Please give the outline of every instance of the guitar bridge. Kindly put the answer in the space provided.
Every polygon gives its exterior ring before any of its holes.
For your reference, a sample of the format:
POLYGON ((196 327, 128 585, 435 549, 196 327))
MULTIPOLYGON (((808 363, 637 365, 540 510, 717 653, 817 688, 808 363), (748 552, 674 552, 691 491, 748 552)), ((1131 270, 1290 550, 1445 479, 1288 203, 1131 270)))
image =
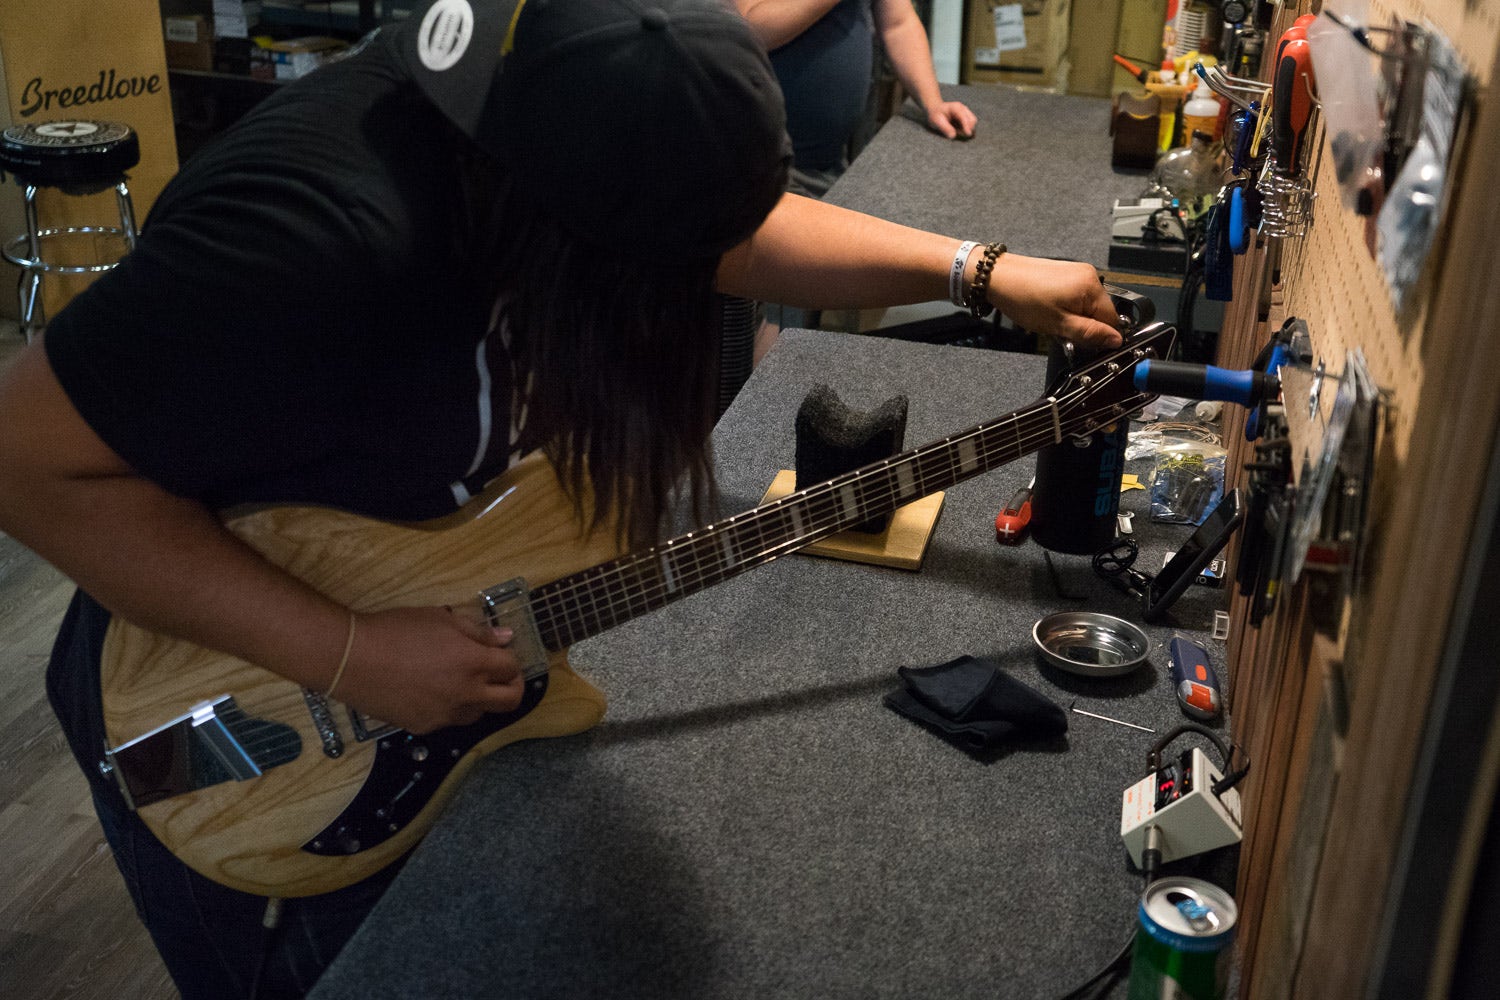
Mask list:
POLYGON ((529 682, 545 674, 548 667, 548 651, 543 643, 529 603, 529 591, 523 578, 518 577, 482 591, 479 596, 480 604, 488 624, 492 627, 506 627, 512 630, 514 637, 507 647, 520 659, 523 675, 529 682))
POLYGON ((106 777, 113 778, 131 809, 232 780, 241 781, 260 776, 264 770, 293 761, 301 753, 301 738, 295 729, 283 724, 250 717, 239 708, 233 697, 227 695, 199 704, 186 713, 148 733, 113 748, 107 748, 98 768, 106 777))

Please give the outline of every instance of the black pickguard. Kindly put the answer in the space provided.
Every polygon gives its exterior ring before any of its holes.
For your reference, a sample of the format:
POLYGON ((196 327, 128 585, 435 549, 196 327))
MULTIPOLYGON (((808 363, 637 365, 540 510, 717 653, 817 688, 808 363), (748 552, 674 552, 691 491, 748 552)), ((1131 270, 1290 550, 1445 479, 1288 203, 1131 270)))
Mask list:
POLYGON ((463 756, 480 742, 528 715, 545 696, 549 679, 544 673, 528 682, 521 705, 510 713, 488 714, 469 726, 449 727, 421 736, 399 731, 378 738, 375 760, 368 776, 354 800, 337 818, 301 848, 309 853, 326 856, 348 856, 377 846, 396 834, 420 814, 463 756))

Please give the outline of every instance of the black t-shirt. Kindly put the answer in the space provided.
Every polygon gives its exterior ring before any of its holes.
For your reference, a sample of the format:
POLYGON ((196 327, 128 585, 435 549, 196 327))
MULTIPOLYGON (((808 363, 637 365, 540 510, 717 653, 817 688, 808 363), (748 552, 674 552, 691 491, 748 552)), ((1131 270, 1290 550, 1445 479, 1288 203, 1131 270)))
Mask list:
POLYGON ((484 339, 491 306, 468 283, 454 244, 459 182, 445 124, 402 78, 393 54, 379 36, 360 53, 279 91, 185 165, 154 205, 135 251, 55 317, 46 333, 47 354, 65 391, 91 427, 137 471, 173 492, 219 507, 246 502, 317 502, 390 518, 421 519, 454 509, 453 483, 475 480, 477 455, 494 475, 508 451, 509 384, 501 346, 484 339))
MULTIPOLYGON (((462 200, 449 128, 404 78, 388 38, 377 35, 360 53, 279 90, 183 166, 153 206, 134 251, 53 318, 44 336, 48 357, 61 385, 91 428, 138 472, 174 493, 220 508, 249 502, 322 504, 389 519, 424 519, 450 512, 512 460, 510 376, 500 333, 488 333, 493 306, 470 277, 455 236, 462 200)), ((86 770, 98 759, 103 736, 96 665, 108 614, 83 595, 63 624, 48 675, 53 703, 86 770)))

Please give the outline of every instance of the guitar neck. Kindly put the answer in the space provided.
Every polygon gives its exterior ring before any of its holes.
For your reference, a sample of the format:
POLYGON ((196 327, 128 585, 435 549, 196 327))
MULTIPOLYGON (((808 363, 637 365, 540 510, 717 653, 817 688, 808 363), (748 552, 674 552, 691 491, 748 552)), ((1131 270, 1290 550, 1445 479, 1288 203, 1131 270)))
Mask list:
POLYGON ((829 481, 802 488, 778 500, 654 546, 531 590, 530 603, 544 645, 556 651, 813 543, 1017 459, 1077 431, 1060 420, 1056 399, 1049 397, 997 420, 850 472, 829 481))

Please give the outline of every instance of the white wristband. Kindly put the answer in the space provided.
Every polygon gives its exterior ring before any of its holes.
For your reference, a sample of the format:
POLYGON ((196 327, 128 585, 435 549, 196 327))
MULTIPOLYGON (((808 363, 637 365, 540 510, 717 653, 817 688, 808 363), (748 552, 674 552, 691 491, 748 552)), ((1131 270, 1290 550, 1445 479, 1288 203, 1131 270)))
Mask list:
POLYGON ((965 289, 964 280, 964 272, 968 259, 972 252, 979 244, 975 241, 964 241, 957 250, 950 269, 949 282, 950 301, 954 306, 965 307, 964 295, 965 289))

